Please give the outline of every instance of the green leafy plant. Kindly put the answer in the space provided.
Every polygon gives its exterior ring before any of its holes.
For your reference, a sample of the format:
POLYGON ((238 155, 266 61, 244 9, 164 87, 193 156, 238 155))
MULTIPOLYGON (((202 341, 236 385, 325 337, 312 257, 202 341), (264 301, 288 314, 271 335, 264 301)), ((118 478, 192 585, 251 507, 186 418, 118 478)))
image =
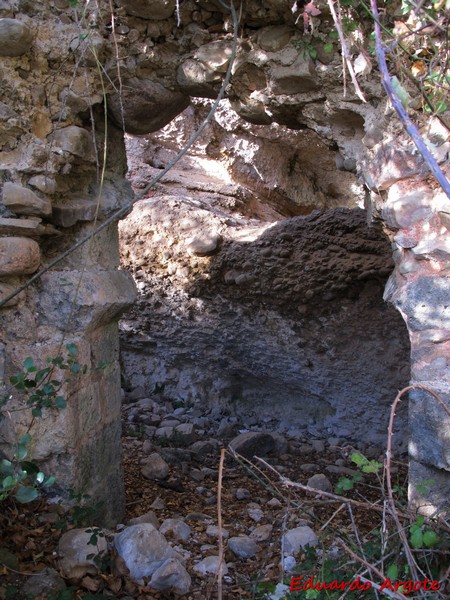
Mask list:
POLYGON ((423 516, 419 515, 414 523, 410 527, 410 541, 411 545, 414 549, 427 548, 432 548, 438 545, 441 541, 440 537, 432 528, 425 525, 423 516))
POLYGON ((362 473, 368 474, 378 474, 382 468, 382 464, 377 461, 368 459, 360 453, 354 452, 351 456, 351 460, 361 469, 361 473, 357 473, 350 478, 346 477, 341 477, 335 487, 336 494, 342 494, 353 489, 355 484, 362 480, 362 473))
POLYGON ((61 410, 67 407, 66 398, 60 393, 63 386, 69 379, 69 375, 75 375, 86 373, 88 367, 79 365, 76 358, 78 351, 75 344, 71 343, 65 345, 66 351, 66 357, 47 358, 47 366, 39 369, 31 357, 27 357, 23 363, 23 370, 9 378, 12 391, 4 396, 0 401, 0 419, 6 406, 13 398, 13 389, 21 395, 25 401, 24 408, 11 408, 10 412, 29 409, 31 413, 31 422, 26 432, 18 438, 13 454, 10 458, 5 457, 0 460, 0 502, 12 495, 19 503, 28 503, 38 498, 42 490, 51 486, 55 483, 55 476, 47 477, 32 460, 28 459, 32 442, 30 431, 35 419, 42 417, 44 409, 54 409, 61 410), (57 379, 55 373, 59 371, 66 372, 64 377, 57 379))

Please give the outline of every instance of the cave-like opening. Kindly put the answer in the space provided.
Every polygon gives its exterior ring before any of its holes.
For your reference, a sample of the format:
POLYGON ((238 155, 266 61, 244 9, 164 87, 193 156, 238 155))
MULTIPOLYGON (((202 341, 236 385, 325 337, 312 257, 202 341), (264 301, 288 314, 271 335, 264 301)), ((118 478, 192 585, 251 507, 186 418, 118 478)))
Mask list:
MULTIPOLYGON (((354 442, 375 443, 383 447, 390 405, 395 393, 409 381, 409 341, 404 322, 394 308, 383 301, 383 288, 393 267, 390 245, 378 223, 367 225, 367 215, 361 207, 364 194, 352 165, 344 163, 334 145, 327 145, 312 131, 291 131, 282 126, 250 126, 227 109, 225 102, 203 140, 137 206, 121 226, 123 265, 131 271, 141 292, 136 306, 122 321, 122 359, 125 389, 187 406, 216 411, 218 428, 227 424, 246 429, 265 427, 294 435, 341 436, 354 442)), ((136 189, 143 188, 160 169, 165 167, 199 121, 203 111, 199 103, 162 130, 145 138, 128 138, 129 178, 136 189)), ((342 113, 336 124, 342 128, 346 117, 342 113)), ((405 431, 404 412, 398 426, 405 431)), ((405 433, 395 438, 402 445, 405 433)))

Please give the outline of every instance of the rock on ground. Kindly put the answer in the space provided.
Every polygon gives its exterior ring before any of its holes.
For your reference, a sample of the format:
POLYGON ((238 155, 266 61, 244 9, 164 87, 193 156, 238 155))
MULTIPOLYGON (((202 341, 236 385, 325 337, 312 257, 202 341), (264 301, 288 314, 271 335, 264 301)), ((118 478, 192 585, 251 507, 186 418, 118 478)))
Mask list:
POLYGON ((177 554, 169 545, 163 536, 150 524, 145 523, 128 527, 115 536, 114 544, 120 557, 124 560, 132 578, 139 581, 142 577, 151 576, 168 558, 177 558, 177 554))

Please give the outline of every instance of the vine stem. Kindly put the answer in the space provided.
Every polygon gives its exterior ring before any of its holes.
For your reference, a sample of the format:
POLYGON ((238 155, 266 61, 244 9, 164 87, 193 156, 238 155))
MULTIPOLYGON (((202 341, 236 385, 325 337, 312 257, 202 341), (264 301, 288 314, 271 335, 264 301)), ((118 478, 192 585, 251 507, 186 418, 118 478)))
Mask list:
POLYGON ((450 199, 450 183, 443 173, 434 157, 428 149, 417 128, 407 113, 402 104, 398 95, 393 88, 387 66, 384 47, 383 47, 379 22, 379 14, 376 0, 371 0, 371 9, 375 18, 374 25, 376 47, 376 51, 380 72, 381 72, 383 85, 390 101, 404 127, 416 146, 419 152, 426 162, 431 172, 445 193, 450 199))
POLYGON ((328 5, 331 13, 339 36, 342 52, 354 87, 356 95, 360 98, 361 101, 365 103, 367 102, 362 92, 356 77, 351 59, 346 42, 342 27, 341 21, 336 12, 334 4, 334 0, 328 0, 328 5))
POLYGON ((394 500, 393 493, 391 475, 392 444, 393 436, 393 428, 396 410, 398 405, 401 400, 403 395, 413 390, 418 389, 428 393, 435 399, 450 417, 450 410, 439 396, 431 389, 421 384, 412 384, 399 391, 392 405, 389 420, 387 445, 385 466, 386 480, 386 484, 388 495, 389 508, 398 530, 399 536, 403 544, 410 569, 413 576, 417 581, 419 568, 411 550, 406 533, 400 522, 394 500))
POLYGON ((217 575, 218 579, 217 584, 217 596, 218 600, 222 600, 223 596, 223 571, 224 551, 222 521, 222 492, 223 470, 224 465, 225 449, 222 447, 220 457, 218 478, 217 501, 218 527, 219 558, 218 556, 218 571, 217 575))

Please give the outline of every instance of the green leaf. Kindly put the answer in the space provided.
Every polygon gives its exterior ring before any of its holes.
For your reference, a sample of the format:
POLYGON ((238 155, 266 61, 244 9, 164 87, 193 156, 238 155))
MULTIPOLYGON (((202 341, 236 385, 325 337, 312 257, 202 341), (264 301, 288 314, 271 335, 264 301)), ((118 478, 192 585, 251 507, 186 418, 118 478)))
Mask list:
POLYGON ((19 444, 16 452, 16 456, 19 461, 21 461, 26 458, 26 457, 28 454, 28 450, 27 446, 23 444, 19 444))
POLYGON ((46 375, 50 373, 51 370, 50 367, 46 367, 46 368, 40 370, 36 372, 35 379, 36 383, 38 383, 43 379, 44 379, 46 375))
POLYGON ((420 527, 422 527, 424 523, 424 516, 422 515, 418 515, 416 519, 415 524, 416 525, 420 527))
POLYGON ((6 459, 2 459, 0 462, 0 472, 6 474, 11 474, 14 472, 14 468, 11 462, 12 461, 10 461, 6 459))
POLYGON ((359 453, 352 453, 351 455, 351 459, 356 465, 361 467, 368 464, 369 461, 366 457, 359 453))
POLYGON ((36 483, 41 484, 44 482, 45 476, 43 472, 40 471, 36 474, 35 479, 36 483))
POLYGON ((41 417, 42 415, 42 409, 39 407, 34 407, 32 410, 32 416, 37 417, 41 417))
POLYGON ((397 565, 393 564, 389 566, 386 573, 386 577, 390 579, 392 581, 397 580, 398 576, 398 569, 397 565))
POLYGON ((72 373, 77 374, 81 371, 81 367, 80 364, 76 363, 73 363, 70 368, 70 369, 72 373))
POLYGON ((353 481, 348 478, 344 477, 341 477, 338 482, 335 489, 336 489, 336 493, 341 494, 345 491, 349 491, 349 490, 353 489, 353 481))
POLYGON ((423 535, 421 529, 417 529, 411 534, 410 539, 411 544, 414 549, 417 549, 422 548, 423 544, 423 535))
POLYGON ((308 52, 310 57, 314 60, 317 58, 318 53, 316 49, 311 45, 308 45, 308 52))
POLYGON ((26 371, 31 372, 36 370, 36 368, 34 362, 34 361, 31 357, 27 357, 24 361, 23 366, 26 371))
POLYGON ((55 406, 60 409, 62 409, 66 408, 67 404, 65 399, 61 396, 57 396, 55 400, 55 406))
POLYGON ((423 533, 423 542, 425 546, 425 547, 430 548, 434 546, 435 546, 441 542, 441 539, 435 531, 431 530, 428 530, 423 533))
POLYGON ((372 460, 367 464, 363 466, 362 467, 362 471, 365 473, 378 473, 381 468, 382 468, 382 464, 374 460, 372 460))
POLYGON ((333 43, 329 42, 330 43, 326 43, 323 47, 323 49, 326 54, 332 54, 334 51, 334 47, 333 43))
POLYGON ((31 435, 27 433, 25 433, 19 438, 18 443, 24 445, 28 445, 31 441, 31 435))
POLYGON ((56 481, 56 477, 54 476, 50 476, 42 483, 43 487, 49 487, 53 485, 56 481))
POLYGON ((50 383, 46 383, 42 388, 43 394, 48 395, 52 395, 54 392, 54 386, 50 383))
POLYGON ((75 356, 78 354, 78 350, 76 345, 73 343, 69 343, 65 345, 68 352, 71 356, 75 356))
POLYGON ((3 478, 2 485, 3 490, 7 490, 12 488, 16 485, 16 481, 13 477, 9 475, 9 476, 4 479, 3 478))
POLYGON ((28 503, 34 501, 39 495, 38 491, 34 487, 26 486, 20 486, 17 490, 14 496, 18 502, 23 503, 28 503))

